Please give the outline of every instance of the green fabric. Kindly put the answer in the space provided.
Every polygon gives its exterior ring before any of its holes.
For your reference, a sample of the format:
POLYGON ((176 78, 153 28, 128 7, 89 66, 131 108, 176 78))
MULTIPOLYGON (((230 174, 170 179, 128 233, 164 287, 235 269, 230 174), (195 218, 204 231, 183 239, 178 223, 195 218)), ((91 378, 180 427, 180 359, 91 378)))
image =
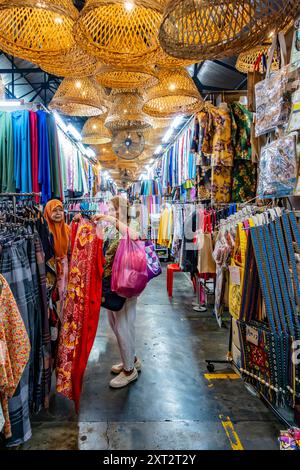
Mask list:
POLYGON ((49 142, 49 147, 51 180, 51 189, 53 198, 60 198, 60 194, 59 167, 57 145, 57 140, 55 118, 51 115, 47 115, 48 132, 49 142))
POLYGON ((66 156, 64 151, 64 147, 62 143, 63 142, 63 138, 61 138, 61 134, 60 136, 61 131, 57 131, 59 132, 59 138, 60 154, 61 170, 63 189, 64 191, 68 189, 67 170, 67 165, 66 156))
POLYGON ((256 196, 256 192, 257 172, 256 165, 249 161, 236 160, 234 165, 233 174, 232 202, 238 202, 240 203, 248 201, 256 196))
POLYGON ((1 112, 0 115, 0 192, 16 192, 16 188, 14 178, 14 164, 13 143, 12 120, 12 114, 8 112, 1 112))
POLYGON ((253 119, 253 114, 243 105, 239 103, 232 103, 231 106, 232 130, 232 142, 235 149, 235 159, 252 160, 251 130, 251 126, 253 119))

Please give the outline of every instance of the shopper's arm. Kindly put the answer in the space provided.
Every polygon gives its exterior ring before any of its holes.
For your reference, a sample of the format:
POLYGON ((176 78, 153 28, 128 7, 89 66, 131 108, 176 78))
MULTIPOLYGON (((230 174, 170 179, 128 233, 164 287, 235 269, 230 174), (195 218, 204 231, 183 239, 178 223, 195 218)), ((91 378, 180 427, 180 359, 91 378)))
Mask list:
POLYGON ((119 231, 124 237, 128 231, 128 233, 130 238, 134 240, 136 240, 139 238, 137 232, 136 232, 125 224, 114 217, 109 215, 97 215, 93 217, 94 222, 104 221, 110 223, 110 224, 115 226, 118 231, 119 231))

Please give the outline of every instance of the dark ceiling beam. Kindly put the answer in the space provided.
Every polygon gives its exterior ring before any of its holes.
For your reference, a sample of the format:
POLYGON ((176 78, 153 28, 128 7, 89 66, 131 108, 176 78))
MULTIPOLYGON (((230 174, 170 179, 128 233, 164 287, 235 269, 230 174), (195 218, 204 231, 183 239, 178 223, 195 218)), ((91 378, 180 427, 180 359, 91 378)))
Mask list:
POLYGON ((240 74, 242 76, 243 74, 238 71, 235 67, 229 64, 223 62, 223 61, 216 59, 212 61, 212 62, 229 70, 236 73, 236 74, 240 74))
MULTIPOLYGON (((40 69, 32 68, 23 68, 13 67, 14 73, 20 73, 21 75, 25 74, 38 73, 42 73, 44 72, 40 69)), ((8 68, 1 68, 0 71, 0 73, 7 74, 11 74, 12 72, 12 68, 6 69, 8 68)))

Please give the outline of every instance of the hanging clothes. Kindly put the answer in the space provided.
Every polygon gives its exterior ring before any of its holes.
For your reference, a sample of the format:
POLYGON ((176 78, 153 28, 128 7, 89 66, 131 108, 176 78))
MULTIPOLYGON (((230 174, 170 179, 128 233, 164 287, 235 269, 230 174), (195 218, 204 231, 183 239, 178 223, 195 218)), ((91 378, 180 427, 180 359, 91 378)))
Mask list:
POLYGON ((22 375, 30 357, 30 344, 27 332, 16 302, 5 278, 0 273, 0 367, 0 400, 2 407, 5 420, 4 429, 4 435, 6 439, 12 438, 12 431, 9 412, 9 401, 15 393, 21 379, 22 375))
POLYGON ((100 311, 103 268, 104 262, 101 239, 97 237, 95 225, 83 218, 78 225, 76 231, 72 230, 73 239, 72 243, 73 249, 71 261, 67 296, 65 304, 63 323, 60 338, 56 372, 57 376, 57 391, 75 402, 77 413, 79 408, 82 381, 87 362, 96 334, 100 311))
POLYGON ((48 134, 49 157, 51 180, 51 198, 63 198, 62 183, 62 178, 61 171, 59 150, 57 130, 56 122, 54 116, 50 114, 46 115, 48 134))
POLYGON ((12 117, 12 113, 0 112, 0 192, 16 192, 16 189, 14 173, 14 163, 13 136, 12 117))
POLYGON ((212 151, 212 166, 221 166, 232 167, 234 158, 234 150, 232 144, 231 125, 231 121, 229 111, 219 108, 211 107, 210 111, 212 118, 212 130, 213 134, 212 151))
POLYGON ((248 201, 252 199, 256 196, 257 178, 257 166, 252 161, 240 160, 236 160, 234 163, 233 176, 232 197, 232 201, 237 202, 244 202, 248 201))
POLYGON ((31 164, 30 123, 29 112, 24 110, 25 111, 16 111, 12 113, 13 141, 14 163, 14 175, 17 191, 25 193, 32 193, 32 177, 31 164))
POLYGON ((44 204, 48 202, 51 198, 52 194, 51 187, 51 171, 50 162, 49 139, 47 125, 47 114, 43 111, 37 111, 38 131, 38 142, 39 164, 39 182, 42 194, 41 201, 44 204))
POLYGON ((235 159, 250 160, 252 159, 251 128, 253 121, 253 113, 248 110, 245 106, 237 102, 235 102, 230 105, 231 114, 231 118, 233 123, 233 133, 232 137, 233 145, 235 149, 235 159))
MULTIPOLYGON (((33 192, 38 193, 40 192, 39 185, 39 180, 38 176, 39 170, 39 153, 38 134, 38 130, 37 113, 30 111, 29 115, 30 119, 30 134, 31 154, 31 158, 32 180, 32 188, 33 192)), ((36 202, 38 202, 38 197, 35 198, 36 202)))
POLYGON ((232 176, 232 171, 230 167, 220 166, 214 166, 212 170, 212 200, 216 203, 229 203, 231 200, 232 176))

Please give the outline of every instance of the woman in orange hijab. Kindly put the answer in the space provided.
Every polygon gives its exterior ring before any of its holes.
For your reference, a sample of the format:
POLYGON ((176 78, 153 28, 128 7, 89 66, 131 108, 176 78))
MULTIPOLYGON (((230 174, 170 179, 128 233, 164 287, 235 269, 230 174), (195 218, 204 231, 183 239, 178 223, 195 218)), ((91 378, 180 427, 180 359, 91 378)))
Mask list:
POLYGON ((57 284, 59 301, 60 305, 58 309, 58 314, 61 321, 62 319, 62 306, 66 292, 68 277, 68 255, 70 235, 70 228, 65 222, 63 205, 61 201, 57 200, 52 200, 47 203, 44 212, 44 216, 48 224, 49 229, 53 237, 54 243, 54 250, 55 258, 51 261, 52 267, 56 272, 56 284, 57 284))

